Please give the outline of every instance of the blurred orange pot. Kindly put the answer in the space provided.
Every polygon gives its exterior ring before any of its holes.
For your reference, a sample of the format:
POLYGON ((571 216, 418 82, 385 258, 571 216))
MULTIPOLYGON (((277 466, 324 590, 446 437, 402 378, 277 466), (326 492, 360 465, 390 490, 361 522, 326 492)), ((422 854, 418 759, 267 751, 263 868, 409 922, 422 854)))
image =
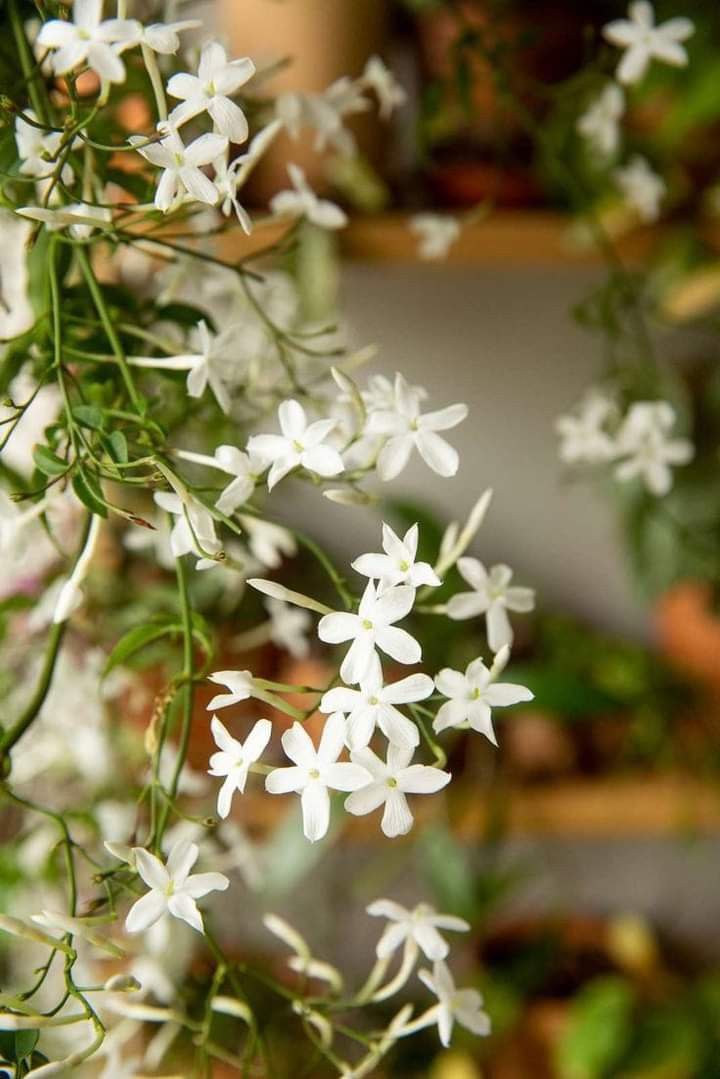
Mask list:
POLYGON ((658 642, 663 653, 674 666, 702 683, 715 694, 720 695, 720 615, 713 605, 713 589, 709 583, 700 581, 684 581, 676 585, 663 595, 656 607, 654 620, 658 642))

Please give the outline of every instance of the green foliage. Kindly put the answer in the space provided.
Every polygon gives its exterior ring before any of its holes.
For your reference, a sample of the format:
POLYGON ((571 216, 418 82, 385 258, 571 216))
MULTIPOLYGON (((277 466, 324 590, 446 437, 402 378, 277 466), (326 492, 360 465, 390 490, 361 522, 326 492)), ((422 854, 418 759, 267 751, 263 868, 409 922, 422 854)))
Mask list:
POLYGON ((572 1002, 568 1028, 558 1044, 555 1061, 559 1079, 610 1079, 618 1074, 617 1067, 632 1037, 634 994, 629 984, 616 976, 597 979, 582 990, 572 1002))

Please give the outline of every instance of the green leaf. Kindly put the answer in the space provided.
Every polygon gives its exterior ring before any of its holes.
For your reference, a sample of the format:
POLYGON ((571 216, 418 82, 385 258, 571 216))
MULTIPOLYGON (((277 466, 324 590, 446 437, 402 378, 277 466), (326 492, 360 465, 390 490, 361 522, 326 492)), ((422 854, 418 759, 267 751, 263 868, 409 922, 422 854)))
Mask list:
POLYGON ((72 483, 75 493, 82 503, 94 513, 104 518, 107 517, 107 509, 99 485, 87 473, 77 472, 73 477, 72 483))
POLYGON ((103 425, 103 415, 101 410, 95 406, 81 405, 77 405, 72 410, 73 416, 78 423, 83 426, 93 430, 100 430, 103 425))
POLYGON ((571 1006, 568 1026, 557 1046, 555 1057, 558 1079, 605 1079, 618 1074, 617 1066, 630 1041, 632 1035, 634 994, 631 986, 620 977, 597 978, 578 994, 571 1006))
POLYGON ((32 1053, 39 1039, 39 1031, 34 1029, 14 1032, 10 1031, 0 1031, 0 1056, 3 1062, 16 1063, 22 1061, 32 1053))
POLYGON ((33 450, 33 457, 35 465, 44 475, 52 477, 64 474, 68 468, 67 463, 60 458, 44 444, 37 444, 33 450))
POLYGON ((107 437, 108 451, 113 458, 117 463, 124 464, 128 462, 128 452, 127 441, 124 434, 120 430, 115 430, 107 437))
POLYGON ((181 628, 177 623, 163 622, 136 627, 127 632, 117 643, 108 657, 103 672, 103 677, 107 676, 112 669, 126 661, 133 655, 149 644, 173 633, 181 632, 181 628))

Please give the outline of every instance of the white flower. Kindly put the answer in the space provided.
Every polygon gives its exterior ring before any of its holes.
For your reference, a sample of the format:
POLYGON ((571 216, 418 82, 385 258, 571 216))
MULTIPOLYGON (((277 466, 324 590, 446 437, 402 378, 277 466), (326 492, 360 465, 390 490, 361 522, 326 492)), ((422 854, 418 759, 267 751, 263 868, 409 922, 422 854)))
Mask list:
POLYGON ((577 123, 577 130, 590 144, 597 154, 603 157, 609 157, 616 153, 620 140, 619 122, 623 114, 625 106, 625 96, 622 89, 616 83, 612 82, 607 84, 600 94, 580 117, 577 123))
POLYGON ((689 18, 677 17, 655 26, 653 5, 643 0, 635 0, 628 8, 629 19, 615 20, 605 26, 603 32, 606 39, 612 44, 626 50, 618 66, 616 74, 619 81, 625 84, 636 83, 642 79, 651 60, 656 59, 674 66, 686 66, 687 54, 681 43, 694 33, 694 25, 689 18))
POLYGON ((297 552, 297 545, 294 537, 289 530, 278 525, 249 515, 240 515, 240 520, 247 533, 250 550, 254 557, 264 566, 271 568, 277 568, 281 564, 283 556, 292 557, 297 552))
POLYGON ((629 204, 644 222, 653 222, 659 217, 660 204, 667 190, 663 179, 654 172, 645 158, 635 154, 627 165, 614 170, 614 179, 629 204))
POLYGON ((211 699, 207 706, 207 710, 211 711, 231 706, 254 696, 255 692, 255 683, 250 670, 240 671, 225 670, 212 673, 208 677, 211 682, 218 685, 225 686, 229 692, 217 695, 211 699))
POLYGON ((267 469, 267 462, 256 453, 246 453, 231 445, 218 446, 214 455, 216 467, 235 477, 223 491, 217 500, 216 506, 219 511, 227 515, 232 515, 236 509, 250 498, 262 474, 267 469))
POLYGON ((228 151, 213 162, 214 172, 214 183, 218 192, 219 204, 222 213, 228 217, 234 209, 242 229, 249 235, 252 230, 252 223, 248 214, 239 202, 238 191, 246 181, 254 167, 263 155, 282 127, 281 122, 276 119, 259 131, 250 142, 247 152, 228 162, 228 151))
POLYGON ((381 480, 388 481, 399 475, 408 463, 412 451, 415 447, 427 465, 438 474, 445 477, 450 477, 456 474, 459 464, 458 452, 436 433, 455 427, 466 418, 468 410, 466 404, 455 404, 438 411, 421 414, 419 397, 416 391, 408 385, 402 375, 397 374, 395 382, 395 403, 392 409, 375 411, 370 414, 366 429, 367 433, 389 436, 378 457, 377 468, 381 480))
POLYGON ((319 198, 307 183, 304 171, 294 163, 289 163, 288 172, 293 186, 293 190, 284 190, 275 195, 270 202, 270 208, 273 214, 281 216, 304 217, 319 227, 329 229, 343 228, 347 223, 347 217, 343 210, 331 201, 319 198))
POLYGON ((379 898, 367 907, 367 913, 372 916, 384 917, 389 921, 375 949, 378 959, 388 958, 409 939, 430 960, 444 959, 448 955, 449 946, 437 930, 441 929, 461 932, 470 930, 470 925, 463 919, 450 915, 439 914, 432 906, 426 903, 421 903, 411 910, 405 908, 395 901, 379 898))
POLYGON ((360 82, 344 76, 337 80, 322 93, 286 93, 279 96, 275 104, 276 117, 282 122, 293 139, 297 139, 303 126, 310 126, 316 130, 315 149, 322 152, 330 144, 340 155, 349 156, 355 152, 355 141, 352 135, 343 125, 343 116, 365 111, 370 105, 363 95, 363 88, 360 82))
POLYGON ((415 215, 410 219, 409 228, 418 238, 418 252, 423 259, 432 260, 445 258, 454 242, 458 239, 461 230, 459 222, 454 218, 448 215, 425 213, 415 215))
POLYGON ((140 25, 136 20, 118 19, 102 20, 103 0, 75 0, 73 7, 73 21, 51 20, 43 25, 37 38, 38 45, 56 50, 53 56, 53 68, 56 75, 63 75, 85 63, 104 80, 116 83, 124 82, 126 69, 118 54, 124 48, 130 47, 137 42, 140 32, 140 25))
POLYGON ((636 402, 630 408, 617 435, 617 456, 627 458, 616 467, 616 478, 623 482, 640 477, 650 492, 659 497, 667 494, 672 485, 672 472, 669 466, 687 464, 693 457, 693 446, 687 439, 669 439, 668 435, 675 423, 675 411, 667 401, 636 402))
POLYGON ((195 19, 189 19, 166 24, 160 23, 152 24, 146 27, 142 25, 140 35, 138 39, 139 44, 144 45, 152 51, 162 55, 175 55, 180 47, 179 33, 186 30, 195 29, 202 26, 202 21, 195 19))
POLYGON ((506 665, 509 657, 509 648, 507 644, 498 651, 491 668, 487 668, 480 657, 468 664, 465 674, 445 667, 436 677, 435 683, 439 692, 449 699, 440 708, 433 723, 433 729, 437 734, 450 727, 456 727, 467 722, 473 730, 485 735, 493 744, 497 745, 492 723, 491 709, 515 704, 533 699, 533 693, 525 687, 516 684, 495 682, 506 665))
POLYGON ((267 776, 265 784, 268 792, 278 794, 293 792, 301 794, 304 834, 312 842, 321 839, 328 830, 330 805, 328 790, 354 791, 366 784, 369 778, 366 771, 357 764, 337 761, 344 744, 345 725, 343 716, 336 714, 327 719, 317 751, 305 729, 297 722, 283 734, 281 741, 286 755, 294 762, 294 766, 276 769, 267 776))
POLYGON ((234 792, 244 793, 250 765, 259 760, 271 737, 272 725, 268 719, 260 719, 254 725, 244 742, 239 741, 232 737, 217 717, 213 716, 211 722, 212 733, 219 750, 210 757, 208 774, 215 777, 226 777, 218 793, 217 812, 222 819, 227 818, 230 812, 234 792))
POLYGON ((188 371, 186 386, 189 397, 200 398, 209 385, 222 411, 228 415, 231 405, 231 399, 226 385, 235 337, 235 327, 230 326, 218 334, 211 333, 205 321, 201 320, 191 335, 190 346, 199 349, 196 353, 164 357, 128 356, 129 365, 158 370, 173 370, 188 371))
POLYGON ((373 55, 367 61, 360 80, 377 95, 379 106, 379 116, 386 121, 392 114, 395 109, 401 107, 407 99, 407 94, 380 57, 373 55))
POLYGON ((171 533, 170 542, 173 555, 177 558, 192 552, 202 559, 219 553, 222 547, 216 535, 214 521, 210 513, 199 501, 189 494, 182 498, 174 492, 155 492, 154 501, 159 507, 177 518, 171 533))
POLYGON ((435 767, 410 763, 414 749, 389 744, 387 752, 387 759, 384 763, 369 747, 351 752, 351 760, 369 773, 369 779, 364 786, 352 793, 345 801, 346 810, 355 815, 365 815, 384 805, 381 827, 384 834, 390 838, 406 834, 412 827, 414 819, 407 803, 406 794, 428 794, 437 792, 448 784, 452 775, 435 767))
POLYGON ((438 998, 438 1004, 431 1010, 433 1015, 432 1019, 427 1015, 429 1021, 437 1022, 440 1039, 445 1048, 449 1046, 455 1021, 476 1035, 485 1036, 490 1033, 491 1026, 489 1016, 482 1010, 483 998, 479 991, 470 988, 458 989, 445 962, 440 958, 434 962, 432 974, 426 970, 421 970, 418 975, 423 982, 438 998))
POLYGON ((351 751, 368 745, 377 726, 390 742, 399 746, 414 747, 419 743, 419 734, 416 725, 399 711, 396 705, 419 702, 433 693, 433 681, 428 675, 417 673, 383 687, 382 666, 375 655, 367 673, 361 680, 359 689, 336 687, 326 692, 321 699, 320 708, 323 712, 341 712, 347 714, 346 742, 351 751))
POLYGON ((421 649, 419 644, 407 631, 397 628, 394 623, 404 618, 411 610, 415 597, 415 590, 406 584, 387 589, 379 596, 373 582, 369 581, 360 602, 357 614, 346 612, 334 612, 321 617, 318 627, 318 635, 323 642, 334 644, 353 641, 340 667, 340 674, 344 682, 351 684, 359 683, 368 672, 376 647, 401 664, 415 664, 421 660, 421 649))
POLYGON ((167 85, 168 94, 182 101, 170 114, 170 123, 178 127, 206 110, 215 124, 215 130, 235 143, 242 143, 248 138, 248 122, 240 107, 230 99, 255 73, 255 64, 247 57, 229 62, 225 50, 220 44, 212 42, 203 47, 196 76, 185 73, 178 73, 172 76, 167 85))
POLYGON ((286 400, 279 406, 278 414, 282 435, 261 434, 251 437, 248 443, 248 450, 273 463, 268 476, 268 490, 272 489, 281 479, 298 466, 309 472, 325 477, 336 476, 344 470, 341 455, 324 441, 338 422, 333 419, 318 420, 308 425, 305 409, 295 400, 286 400))
POLYGON ((102 519, 99 515, 93 514, 84 548, 78 558, 70 575, 61 586, 57 596, 52 621, 56 624, 64 622, 76 611, 83 602, 85 597, 82 589, 98 540, 102 519))
POLYGON ((492 651, 497 652, 505 645, 511 645, 514 636, 506 611, 527 612, 534 608, 534 590, 523 587, 509 586, 512 578, 512 570, 504 564, 495 565, 488 572, 478 559, 463 556, 457 563, 460 574, 473 590, 452 596, 448 604, 448 616, 455 620, 463 620, 486 614, 488 642, 492 651))
POLYGON ((593 464, 605 462, 611 459, 615 453, 615 444, 613 439, 603 427, 614 415, 616 410, 614 402, 597 392, 590 392, 573 415, 562 415, 556 420, 555 428, 561 440, 559 450, 560 459, 568 464, 593 464))
POLYGON ((399 584, 408 584, 416 588, 423 585, 438 586, 442 583, 430 565, 425 562, 416 562, 418 539, 418 525, 414 523, 401 540, 384 521, 382 525, 383 546, 384 554, 364 554, 351 563, 353 569, 362 575, 379 580, 381 590, 399 584))
POLYGON ((195 901, 212 891, 228 889, 229 881, 224 875, 214 872, 188 875, 199 854, 198 846, 182 840, 171 849, 166 866, 155 856, 143 848, 133 848, 137 871, 150 890, 147 894, 135 902, 128 913, 125 924, 126 931, 130 933, 144 932, 166 914, 182 920, 198 931, 203 933, 203 922, 195 901))
POLYGON ((186 146, 175 129, 164 124, 159 129, 163 135, 160 141, 148 144, 143 136, 131 136, 129 141, 146 160, 163 170, 158 182, 154 200, 157 208, 165 213, 177 207, 187 197, 214 206, 218 200, 218 192, 212 181, 201 171, 201 167, 209 164, 225 152, 227 141, 225 137, 215 133, 204 133, 186 146))
MULTIPOLYGON (((55 168, 56 158, 64 137, 62 131, 46 131, 18 115, 15 122, 15 139, 18 153, 21 163, 19 171, 21 175, 39 178, 47 178, 55 168)), ((71 166, 66 161, 61 171, 62 184, 68 185, 72 183, 74 174, 71 166)), ((33 110, 27 109, 24 114, 37 124, 39 119, 33 110)))
POLYGON ((303 658, 308 655, 310 648, 307 636, 312 623, 311 615, 307 611, 277 599, 270 598, 265 601, 265 606, 270 616, 270 639, 278 647, 285 650, 296 658, 303 658))
POLYGON ((112 223, 112 211, 107 207, 92 206, 82 203, 75 203, 54 209, 43 207, 24 207, 16 209, 16 213, 26 218, 42 222, 49 231, 56 231, 68 227, 70 234, 79 239, 86 239, 98 228, 112 223))

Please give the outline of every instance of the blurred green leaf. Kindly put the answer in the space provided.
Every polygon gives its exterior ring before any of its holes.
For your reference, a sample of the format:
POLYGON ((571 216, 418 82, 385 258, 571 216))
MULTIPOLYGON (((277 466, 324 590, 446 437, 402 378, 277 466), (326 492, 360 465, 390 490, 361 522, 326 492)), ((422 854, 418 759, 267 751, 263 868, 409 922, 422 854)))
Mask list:
POLYGON ((631 985, 617 977, 598 978, 581 991, 571 1005, 568 1027, 556 1047, 555 1062, 559 1079, 609 1079, 618 1075, 616 1066, 627 1048, 632 1034, 634 995, 631 985))

